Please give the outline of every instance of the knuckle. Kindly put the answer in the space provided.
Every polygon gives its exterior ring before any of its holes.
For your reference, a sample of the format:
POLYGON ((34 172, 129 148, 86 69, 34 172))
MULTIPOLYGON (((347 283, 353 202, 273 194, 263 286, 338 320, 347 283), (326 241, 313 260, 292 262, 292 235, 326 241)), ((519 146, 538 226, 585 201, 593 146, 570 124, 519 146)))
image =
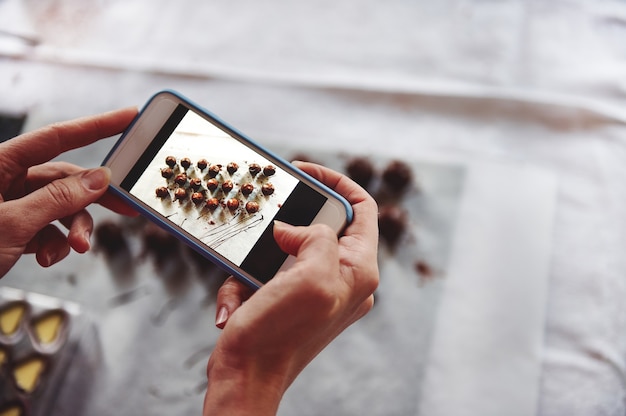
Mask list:
POLYGON ((56 180, 47 185, 46 188, 54 204, 55 204, 59 207, 65 207, 73 205, 75 198, 71 188, 65 181, 60 180, 56 180))

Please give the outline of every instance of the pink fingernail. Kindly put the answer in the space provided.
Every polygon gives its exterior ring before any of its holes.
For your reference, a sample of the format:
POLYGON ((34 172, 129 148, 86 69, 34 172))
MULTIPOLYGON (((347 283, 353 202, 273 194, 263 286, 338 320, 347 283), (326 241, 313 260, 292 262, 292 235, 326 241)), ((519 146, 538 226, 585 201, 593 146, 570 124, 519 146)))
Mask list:
POLYGON ((48 254, 47 252, 45 256, 46 262, 46 267, 53 265, 56 261, 57 260, 57 256, 56 253, 50 252, 48 254))
POLYGON ((85 187, 90 190, 99 190, 104 187, 108 185, 110 178, 110 171, 106 168, 98 168, 87 171, 82 175, 81 179, 85 187))
POLYGON ((87 243, 87 249, 88 251, 91 247, 90 238, 91 235, 89 231, 85 231, 84 234, 84 238, 87 243))
POLYGON ((216 320, 215 324, 217 328, 223 329, 228 319, 228 311, 226 307, 222 306, 219 310, 216 320))

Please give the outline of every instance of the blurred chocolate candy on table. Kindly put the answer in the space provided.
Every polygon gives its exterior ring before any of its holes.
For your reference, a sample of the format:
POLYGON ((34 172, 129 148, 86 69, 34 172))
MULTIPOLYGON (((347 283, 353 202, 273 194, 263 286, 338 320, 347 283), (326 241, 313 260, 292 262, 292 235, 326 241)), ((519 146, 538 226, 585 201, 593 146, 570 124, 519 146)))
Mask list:
POLYGON ((400 192, 405 190, 412 182, 413 176, 411 167, 405 162, 398 160, 394 160, 389 163, 382 173, 382 179, 386 189, 392 192, 400 192))
POLYGON ((374 176, 375 172, 374 166, 370 160, 364 157, 357 157, 350 160, 346 166, 346 171, 349 177, 362 187, 367 188, 374 176))
POLYGON ((94 233, 96 248, 102 250, 108 256, 112 256, 128 250, 128 244, 122 228, 118 223, 110 220, 105 220, 97 225, 94 231, 94 233))
POLYGON ((407 229, 408 223, 408 215, 405 209, 402 208, 395 205, 387 205, 380 207, 379 212, 378 225, 379 223, 379 233, 382 240, 392 247, 396 246, 400 239, 407 229))

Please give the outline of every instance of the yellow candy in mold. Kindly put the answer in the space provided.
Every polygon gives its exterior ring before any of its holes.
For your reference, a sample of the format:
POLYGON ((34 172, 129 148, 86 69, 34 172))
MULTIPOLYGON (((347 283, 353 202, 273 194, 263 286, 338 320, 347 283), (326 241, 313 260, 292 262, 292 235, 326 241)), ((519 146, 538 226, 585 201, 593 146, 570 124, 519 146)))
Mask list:
MULTIPOLYGON (((5 350, 1 348, 0 349, 0 366, 4 364, 7 360, 7 354, 5 350)), ((0 416, 2 416, 2 414, 0 414, 0 416)))
POLYGON ((8 335, 14 334, 17 330, 25 312, 25 306, 21 303, 17 303, 12 305, 5 309, 0 312, 0 330, 3 334, 8 335))
POLYGON ((33 323, 33 325, 35 334, 38 341, 42 344, 48 344, 54 342, 58 337, 62 326, 64 322, 64 315, 60 312, 54 312, 44 316, 33 323))
POLYGON ((44 359, 40 357, 33 357, 23 362, 16 365, 13 374, 17 387, 26 392, 27 393, 32 393, 38 385, 40 380, 41 375, 45 369, 46 363, 44 359))
POLYGON ((23 415, 21 406, 13 405, 9 407, 4 409, 0 409, 0 416, 21 416, 23 415))

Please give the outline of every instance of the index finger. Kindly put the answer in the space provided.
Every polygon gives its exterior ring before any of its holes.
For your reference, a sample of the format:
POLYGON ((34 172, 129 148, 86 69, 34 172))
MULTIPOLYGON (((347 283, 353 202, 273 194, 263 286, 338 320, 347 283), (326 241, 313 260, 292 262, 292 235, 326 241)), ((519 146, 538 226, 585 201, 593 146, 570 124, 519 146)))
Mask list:
POLYGON ((25 133, 12 139, 0 144, 0 152, 3 156, 5 163, 15 165, 19 170, 44 163, 50 160, 64 152, 90 144, 100 139, 109 137, 120 133, 125 130, 137 114, 137 108, 130 107, 97 115, 89 116, 70 121, 53 124, 34 131, 25 133))
POLYGON ((369 193, 345 175, 323 166, 307 162, 295 162, 294 165, 315 178, 335 191, 347 199, 352 206, 354 211, 354 218, 352 222, 346 230, 346 236, 354 236, 365 242, 373 241, 375 247, 378 240, 378 208, 376 203, 369 193))

